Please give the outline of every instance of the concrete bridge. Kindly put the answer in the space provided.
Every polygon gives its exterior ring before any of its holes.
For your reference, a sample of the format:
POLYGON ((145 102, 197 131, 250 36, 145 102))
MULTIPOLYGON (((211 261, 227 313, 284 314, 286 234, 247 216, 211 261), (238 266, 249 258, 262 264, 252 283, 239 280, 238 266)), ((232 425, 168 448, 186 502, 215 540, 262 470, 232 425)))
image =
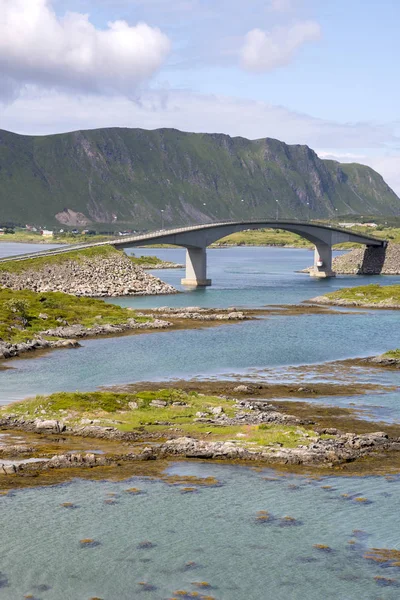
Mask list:
POLYGON ((375 238, 371 236, 351 232, 347 230, 317 223, 285 220, 279 221, 258 220, 258 221, 223 222, 157 231, 147 234, 132 236, 123 236, 104 242, 97 242, 65 246, 55 249, 12 257, 3 260, 18 260, 56 254, 98 246, 111 245, 117 248, 125 248, 157 244, 171 244, 186 248, 186 277, 181 281, 183 285, 198 286, 206 286, 211 285, 211 280, 207 278, 207 261, 206 248, 214 242, 228 235, 245 230, 270 229, 282 229, 296 234, 306 239, 315 245, 314 266, 309 275, 316 277, 331 277, 336 276, 332 269, 332 247, 336 244, 347 242, 353 242, 372 247, 381 248, 387 246, 387 241, 375 238))

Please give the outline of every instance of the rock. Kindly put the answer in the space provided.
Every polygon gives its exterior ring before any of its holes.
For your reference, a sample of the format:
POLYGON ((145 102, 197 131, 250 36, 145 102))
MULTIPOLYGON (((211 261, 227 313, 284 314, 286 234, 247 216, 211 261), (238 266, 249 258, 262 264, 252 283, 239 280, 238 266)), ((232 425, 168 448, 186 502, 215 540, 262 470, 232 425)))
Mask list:
POLYGON ((167 402, 162 400, 156 399, 150 402, 150 406, 157 408, 162 408, 167 406, 167 402))
POLYGON ((0 473, 7 474, 5 475, 10 475, 16 473, 17 471, 17 469, 15 465, 10 465, 0 464, 0 473))
POLYGON ((39 313, 38 318, 42 319, 43 320, 47 320, 49 318, 47 314, 45 313, 39 313))
POLYGON ((250 392, 250 387, 246 385, 239 385, 233 389, 234 392, 245 393, 250 392))
POLYGON ((138 409, 138 403, 133 401, 132 401, 128 403, 128 406, 130 410, 133 410, 138 409))
POLYGON ((215 415, 220 415, 225 412, 224 411, 222 407, 220 406, 216 407, 214 407, 210 409, 210 412, 215 415))
POLYGON ((53 431, 59 433, 65 430, 66 426, 62 423, 61 423, 57 420, 44 420, 36 419, 34 422, 35 428, 38 430, 53 431))
MULTIPOLYGON (((0 271, 0 285, 15 290, 29 289, 38 292, 59 291, 79 296, 97 297, 135 295, 171 294, 177 293, 176 289, 144 271, 140 266, 136 265, 122 252, 115 252, 106 256, 88 257, 83 256, 78 260, 67 260, 62 263, 49 263, 40 268, 16 272, 0 271)), ((61 327, 69 325, 64 319, 58 318, 61 327)), ((41 313, 40 318, 46 319, 46 313, 41 313)))

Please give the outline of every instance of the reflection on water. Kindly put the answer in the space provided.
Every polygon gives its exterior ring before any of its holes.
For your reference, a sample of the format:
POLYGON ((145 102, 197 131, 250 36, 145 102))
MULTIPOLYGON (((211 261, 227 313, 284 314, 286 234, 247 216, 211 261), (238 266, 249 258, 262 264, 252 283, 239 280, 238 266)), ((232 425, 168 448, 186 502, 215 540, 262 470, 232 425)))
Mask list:
POLYGON ((178 464, 171 467, 170 473, 216 477, 223 485, 215 488, 200 487, 193 493, 182 494, 181 487, 143 479, 120 483, 79 481, 62 486, 15 492, 11 497, 1 497, 0 523, 2 534, 0 569, 5 583, 0 589, 0 598, 14 600, 30 593, 38 598, 56 600, 68 598, 97 598, 125 600, 144 597, 156 600, 176 597, 176 590, 199 591, 202 595, 220 600, 264 600, 271 597, 277 600, 332 599, 360 600, 398 599, 398 583, 373 578, 399 579, 400 569, 369 561, 362 557, 368 548, 396 548, 400 534, 400 525, 393 516, 400 507, 400 478, 326 478, 319 480, 296 476, 280 476, 271 470, 256 472, 243 467, 221 466, 198 463, 178 464), (133 495, 123 491, 134 485, 142 490, 143 494, 133 495), (259 511, 267 511, 269 519, 257 519, 259 511), (80 539, 92 539, 96 544, 80 545, 80 539), (73 510, 60 506, 68 501, 78 508, 73 510), (112 496, 114 503, 104 502, 112 496))

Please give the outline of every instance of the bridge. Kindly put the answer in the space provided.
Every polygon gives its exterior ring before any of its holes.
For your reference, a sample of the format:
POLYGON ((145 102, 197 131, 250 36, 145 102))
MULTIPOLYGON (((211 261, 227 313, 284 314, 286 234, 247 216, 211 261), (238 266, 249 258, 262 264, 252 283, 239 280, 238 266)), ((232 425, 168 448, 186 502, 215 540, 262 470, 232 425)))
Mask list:
POLYGON ((230 234, 246 230, 267 229, 282 229, 298 235, 306 239, 315 245, 314 264, 309 275, 313 277, 335 277, 332 267, 332 247, 337 244, 347 242, 353 242, 376 248, 387 247, 387 241, 370 236, 352 232, 348 230, 318 223, 286 220, 279 221, 275 220, 242 221, 222 222, 156 231, 151 233, 132 236, 123 236, 103 242, 92 242, 65 246, 54 249, 11 257, 0 260, 2 262, 13 260, 17 261, 42 256, 58 254, 93 247, 110 245, 116 248, 125 248, 157 244, 168 244, 180 246, 186 248, 186 275, 181 284, 192 286, 211 286, 211 280, 207 278, 207 258, 206 249, 209 245, 230 234))

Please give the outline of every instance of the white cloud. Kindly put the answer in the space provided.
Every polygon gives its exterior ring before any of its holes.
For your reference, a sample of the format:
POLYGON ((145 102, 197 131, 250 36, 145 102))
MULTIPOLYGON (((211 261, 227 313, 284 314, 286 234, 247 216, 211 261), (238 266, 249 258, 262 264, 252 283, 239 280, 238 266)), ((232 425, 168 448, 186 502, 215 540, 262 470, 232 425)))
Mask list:
POLYGON ((57 17, 49 0, 0 0, 0 95, 4 88, 3 99, 9 99, 11 89, 15 95, 16 88, 32 83, 47 87, 81 90, 91 93, 131 93, 136 87, 155 73, 165 60, 170 50, 169 38, 158 29, 150 27, 143 22, 131 27, 124 21, 109 22, 105 30, 96 29, 86 14, 69 12, 62 18, 57 17))
POLYGON ((321 30, 319 24, 313 21, 303 21, 284 27, 277 27, 268 32, 256 28, 248 32, 245 37, 245 41, 240 54, 241 62, 241 66, 247 70, 259 72, 268 71, 278 67, 283 66, 290 62, 298 49, 306 42, 318 40, 321 35, 321 30))
POLYGON ((250 138, 272 137, 294 144, 307 144, 315 148, 329 148, 342 154, 361 148, 383 148, 387 144, 400 142, 395 133, 395 124, 384 125, 366 122, 354 123, 340 123, 316 118, 267 103, 229 97, 174 90, 146 91, 141 94, 140 101, 135 103, 121 96, 113 98, 71 95, 52 92, 45 92, 31 88, 3 110, 0 127, 23 133, 52 133, 76 129, 114 126, 151 128, 172 127, 187 131, 218 132, 250 138))

